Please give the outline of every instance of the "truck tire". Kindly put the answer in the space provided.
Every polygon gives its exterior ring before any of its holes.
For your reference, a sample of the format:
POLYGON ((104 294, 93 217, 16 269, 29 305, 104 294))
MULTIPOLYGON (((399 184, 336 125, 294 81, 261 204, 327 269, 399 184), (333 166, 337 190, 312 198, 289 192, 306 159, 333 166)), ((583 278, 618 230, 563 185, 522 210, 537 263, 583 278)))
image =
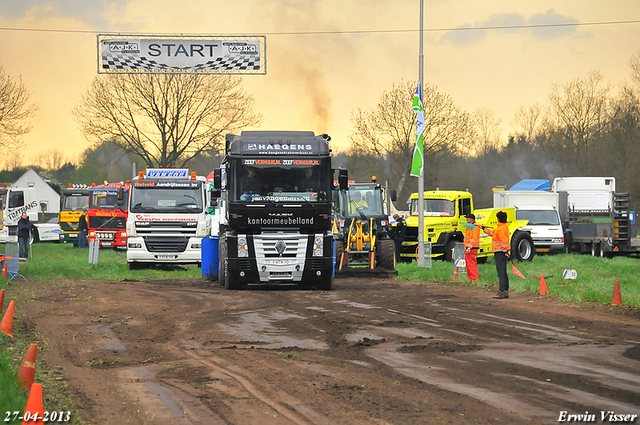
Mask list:
POLYGON ((530 234, 522 231, 516 230, 512 236, 511 245, 511 257, 520 261, 532 261, 535 255, 535 250, 533 242, 531 238, 530 234))
POLYGON ((565 232, 564 243, 564 249, 565 253, 570 254, 572 253, 572 243, 573 245, 572 237, 572 233, 570 230, 565 232))
POLYGON ((332 273, 327 277, 326 275, 322 282, 317 284, 316 287, 317 290, 328 291, 332 290, 334 277, 332 273))
POLYGON ((450 240, 445 244, 444 259, 444 260, 448 262, 452 262, 453 260, 453 250, 455 246, 456 241, 454 240, 450 240))
POLYGON ((376 258, 378 268, 379 267, 390 270, 395 270, 395 241, 388 239, 378 241, 377 253, 376 258))

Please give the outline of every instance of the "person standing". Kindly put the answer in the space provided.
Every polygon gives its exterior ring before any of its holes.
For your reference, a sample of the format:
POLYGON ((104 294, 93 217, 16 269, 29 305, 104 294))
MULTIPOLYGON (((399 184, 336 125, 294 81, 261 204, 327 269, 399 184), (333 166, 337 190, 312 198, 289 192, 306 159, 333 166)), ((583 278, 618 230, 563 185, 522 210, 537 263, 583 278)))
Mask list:
POLYGON ((83 212, 79 218, 78 227, 79 238, 78 245, 79 248, 87 248, 88 246, 87 239, 88 227, 86 219, 87 211, 83 211, 83 212))
POLYGON ((397 222, 390 228, 391 232, 390 231, 391 235, 394 241, 395 249, 396 263, 400 262, 401 258, 401 249, 402 243, 406 236, 406 223, 404 218, 397 213, 393 215, 393 219, 397 222))
POLYGON ((501 211, 496 214, 498 221, 498 227, 494 229, 483 227, 484 232, 492 237, 492 248, 495 260, 496 268, 499 280, 499 292, 492 298, 499 299, 505 299, 509 298, 509 281, 507 273, 507 263, 510 258, 509 252, 510 248, 509 241, 509 229, 507 223, 507 212, 501 211))
POLYGON ((467 223, 474 226, 467 226, 464 237, 465 259, 467 274, 471 282, 473 282, 479 278, 477 266, 477 258, 476 258, 479 248, 480 227, 474 224, 476 218, 474 214, 466 214, 467 223))
POLYGON ((21 217, 18 223, 18 231, 17 233, 19 245, 19 258, 24 259, 28 258, 29 251, 30 235, 30 231, 35 229, 35 225, 31 223, 26 212, 23 212, 21 217))

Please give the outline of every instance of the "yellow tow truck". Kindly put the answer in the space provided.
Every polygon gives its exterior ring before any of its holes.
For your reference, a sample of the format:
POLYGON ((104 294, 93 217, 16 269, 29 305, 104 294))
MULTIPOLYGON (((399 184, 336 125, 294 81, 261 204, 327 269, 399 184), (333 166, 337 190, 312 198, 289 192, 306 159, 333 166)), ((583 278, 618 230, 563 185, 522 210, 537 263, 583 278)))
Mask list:
MULTIPOLYGON (((520 261, 531 261, 535 255, 535 250, 530 233, 521 229, 529 222, 525 220, 516 220, 515 208, 487 209, 474 209, 472 193, 464 191, 433 190, 424 192, 424 242, 431 242, 432 257, 451 261, 453 257, 453 249, 456 242, 463 242, 466 226, 461 223, 466 223, 466 215, 472 213, 476 216, 476 224, 493 228, 498 226, 497 212, 503 211, 507 212, 511 241, 511 257, 520 261)), ((401 261, 409 262, 417 257, 419 212, 418 207, 418 193, 413 193, 409 199, 410 209, 410 215, 406 220, 406 236, 401 247, 401 261)), ((485 262, 486 258, 492 255, 491 238, 481 231, 480 246, 477 256, 479 262, 485 262)))

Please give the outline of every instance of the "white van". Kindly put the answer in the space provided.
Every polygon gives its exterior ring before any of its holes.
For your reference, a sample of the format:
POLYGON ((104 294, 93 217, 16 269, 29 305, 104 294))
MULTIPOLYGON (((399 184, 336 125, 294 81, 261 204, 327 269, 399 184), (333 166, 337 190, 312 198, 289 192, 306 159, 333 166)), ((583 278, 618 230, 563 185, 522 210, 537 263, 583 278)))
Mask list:
POLYGON ((521 229, 531 231, 531 236, 537 254, 546 253, 550 254, 561 253, 564 251, 564 238, 563 229, 558 210, 552 206, 546 206, 536 205, 526 206, 514 206, 516 210, 516 218, 519 220, 529 220, 528 224, 521 229))

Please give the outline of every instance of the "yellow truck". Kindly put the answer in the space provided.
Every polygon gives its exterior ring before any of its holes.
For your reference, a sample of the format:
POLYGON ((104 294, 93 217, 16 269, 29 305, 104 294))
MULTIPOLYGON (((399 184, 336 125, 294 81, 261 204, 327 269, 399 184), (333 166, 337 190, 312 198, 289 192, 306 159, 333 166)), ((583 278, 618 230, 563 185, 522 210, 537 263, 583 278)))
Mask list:
MULTIPOLYGON (((474 209, 472 193, 464 191, 452 191, 436 190, 424 192, 424 236, 425 242, 431 242, 432 258, 439 258, 451 262, 453 255, 453 249, 456 242, 463 242, 466 226, 461 223, 466 223, 466 214, 473 213, 476 217, 476 224, 493 228, 498 226, 497 212, 503 211, 507 213, 511 239, 511 257, 520 261, 531 261, 535 255, 535 249, 530 233, 521 229, 529 222, 525 220, 516 220, 515 208, 489 209, 474 209)), ((419 212, 418 207, 418 193, 413 193, 409 199, 410 209, 410 215, 406 220, 406 236, 401 246, 401 261, 409 262, 417 257, 419 212)), ((488 256, 492 256, 491 238, 481 231, 480 247, 477 257, 479 262, 484 262, 488 256)))

